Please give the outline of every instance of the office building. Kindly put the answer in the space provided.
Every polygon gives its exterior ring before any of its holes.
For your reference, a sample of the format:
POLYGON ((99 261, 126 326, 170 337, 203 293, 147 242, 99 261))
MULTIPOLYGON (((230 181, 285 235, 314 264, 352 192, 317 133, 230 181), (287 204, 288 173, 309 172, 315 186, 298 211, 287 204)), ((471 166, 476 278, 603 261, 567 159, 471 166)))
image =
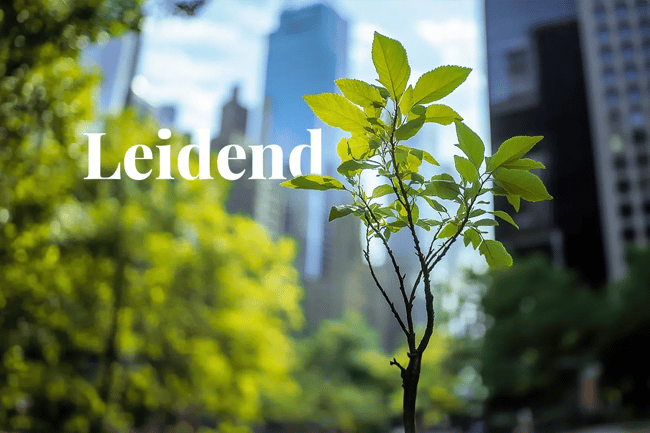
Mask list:
MULTIPOLYGON (((394 318, 371 279, 361 254, 360 221, 351 217, 329 222, 328 217, 330 206, 347 202, 349 197, 340 191, 317 191, 291 190, 279 186, 277 180, 258 181, 254 216, 276 235, 286 233, 296 238, 299 248, 297 266, 302 275, 305 292, 304 306, 308 331, 312 331, 325 319, 340 317, 351 311, 360 312, 379 331, 386 346, 392 346, 394 318)), ((335 175, 339 162, 335 147, 343 132, 327 126, 316 117, 303 99, 303 95, 337 91, 334 80, 345 76, 347 59, 347 23, 328 5, 316 4, 298 9, 288 9, 282 12, 278 29, 269 36, 269 43, 261 140, 263 145, 276 144, 282 148, 285 163, 292 149, 302 144, 311 144, 308 129, 322 129, 322 175, 335 175)), ((304 150, 302 160, 302 173, 309 174, 309 150, 304 150)), ((285 176, 291 176, 285 167, 285 176)))
POLYGON ((645 246, 650 238, 650 148, 648 124, 650 105, 650 84, 648 80, 650 69, 650 7, 647 0, 585 0, 576 2, 583 50, 583 63, 588 66, 585 71, 593 147, 600 202, 600 216, 604 223, 604 241, 608 272, 614 280, 625 276, 625 251, 628 245, 645 246))
MULTIPOLYGON (((496 227, 495 235, 517 255, 526 255, 534 251, 544 251, 557 265, 565 265, 577 271, 594 287, 600 286, 613 271, 611 260, 605 260, 604 238, 610 222, 602 223, 603 196, 598 186, 594 160, 594 142, 590 128, 584 68, 580 36, 577 7, 573 0, 547 0, 532 2, 521 0, 487 0, 485 4, 487 41, 491 134, 493 152, 505 139, 518 135, 541 135, 545 137, 533 150, 530 156, 545 163, 546 169, 539 172, 554 200, 530 204, 522 201, 520 212, 514 217, 521 230, 502 224, 496 227)), ((503 197, 496 197, 495 208, 513 211, 511 207, 503 197)))

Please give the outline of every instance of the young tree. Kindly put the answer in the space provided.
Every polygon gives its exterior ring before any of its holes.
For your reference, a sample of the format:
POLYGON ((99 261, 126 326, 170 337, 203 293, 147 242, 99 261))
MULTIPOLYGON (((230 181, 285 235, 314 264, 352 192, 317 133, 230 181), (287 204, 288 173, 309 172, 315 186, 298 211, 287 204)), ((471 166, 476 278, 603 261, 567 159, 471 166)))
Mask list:
POLYGON ((491 268, 506 267, 512 265, 512 258, 500 242, 486 238, 482 227, 498 224, 490 215, 494 215, 516 226, 510 215, 503 211, 490 211, 484 196, 489 194, 504 195, 517 211, 521 199, 532 202, 551 199, 541 180, 529 170, 545 168, 542 163, 523 157, 542 137, 517 136, 505 141, 493 156, 485 156, 485 147, 478 135, 462 122, 462 117, 447 105, 432 103, 448 95, 467 79, 470 69, 456 66, 442 66, 422 75, 413 86, 407 84, 411 73, 404 47, 397 41, 375 32, 372 48, 372 59, 377 72, 379 85, 372 85, 359 80, 343 78, 335 81, 343 95, 328 93, 303 96, 312 111, 325 123, 350 133, 351 137, 341 139, 336 150, 342 161, 337 171, 347 180, 347 187, 334 177, 311 174, 296 177, 281 184, 293 188, 321 190, 334 189, 350 192, 353 203, 332 207, 329 220, 351 215, 359 217, 366 228, 366 245, 364 255, 377 288, 381 291, 406 338, 409 359, 404 365, 395 359, 390 362, 400 370, 403 389, 403 419, 406 433, 415 432, 416 399, 423 354, 431 339, 434 325, 434 314, 431 276, 434 269, 455 241, 462 236, 466 247, 470 244, 482 254, 491 268), (459 148, 464 155, 455 155, 456 178, 448 173, 439 173, 428 179, 418 172, 422 162, 439 165, 429 152, 401 144, 415 135, 428 122, 455 126, 459 148), (390 236, 404 229, 409 231, 420 268, 411 287, 389 243, 390 236), (401 309, 396 305, 390 292, 378 278, 372 263, 369 248, 372 239, 378 240, 386 251, 397 279, 397 295, 401 300, 401 309), (420 338, 416 335, 413 317, 413 308, 419 286, 423 288, 426 307, 426 326, 420 338), (362 173, 372 171, 386 182, 367 192, 361 180, 362 173), (439 215, 439 219, 420 218, 420 206, 429 206, 439 215), (428 247, 423 246, 420 230, 433 231, 433 237, 428 247))

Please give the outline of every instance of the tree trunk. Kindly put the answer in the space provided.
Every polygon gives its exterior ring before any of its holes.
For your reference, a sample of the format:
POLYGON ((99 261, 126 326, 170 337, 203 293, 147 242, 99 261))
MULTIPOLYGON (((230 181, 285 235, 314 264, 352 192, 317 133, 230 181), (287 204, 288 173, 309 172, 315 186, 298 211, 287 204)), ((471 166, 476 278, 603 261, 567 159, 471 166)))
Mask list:
POLYGON ((416 353, 410 356, 408 366, 402 371, 402 379, 404 391, 403 406, 403 420, 405 433, 416 433, 416 406, 417 388, 420 375, 421 361, 421 353, 416 353))

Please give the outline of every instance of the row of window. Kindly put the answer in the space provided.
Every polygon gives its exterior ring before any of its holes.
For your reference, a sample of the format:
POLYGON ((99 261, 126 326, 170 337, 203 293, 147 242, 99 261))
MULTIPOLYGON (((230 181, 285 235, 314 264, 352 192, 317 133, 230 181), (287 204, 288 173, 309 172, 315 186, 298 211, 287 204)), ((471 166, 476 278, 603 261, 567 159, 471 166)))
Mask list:
MULTIPOLYGON (((615 5, 614 11, 617 17, 622 18, 627 17, 629 13, 629 9, 627 4, 624 0, 619 0, 615 5)), ((638 14, 642 15, 650 13, 650 8, 648 0, 636 0, 633 6, 638 14)), ((607 16, 606 9, 604 4, 599 2, 595 7, 594 11, 594 15, 597 20, 601 21, 605 21, 607 16)))
MULTIPOLYGON (((639 76, 636 64, 630 62, 625 64, 623 72, 626 80, 630 82, 638 81, 639 76)), ((608 85, 614 85, 616 82, 616 72, 613 66, 608 66, 603 69, 603 81, 608 85)), ((646 73, 650 76, 650 61, 648 61, 645 66, 646 73)))
MULTIPOLYGON (((626 40, 631 38, 632 32, 630 24, 626 21, 621 21, 618 26, 618 35, 620 39, 626 40)), ((597 33, 598 37, 601 42, 609 42, 611 33, 607 26, 604 24, 598 25, 597 33)), ((642 19, 639 24, 638 30, 642 38, 650 37, 650 20, 646 19, 642 19)))
MULTIPOLYGON (((624 170, 627 166, 627 161, 624 155, 619 153, 614 158, 613 164, 616 169, 620 170, 624 170)), ((636 156, 636 161, 637 165, 641 168, 649 166, 650 158, 647 153, 643 153, 636 156)))
MULTIPOLYGON (((631 184, 629 180, 619 180, 617 183, 617 188, 618 192, 624 194, 629 192, 631 188, 631 184)), ((640 189, 643 191, 650 192, 649 187, 648 189, 649 179, 647 178, 640 179, 638 184, 640 189)))
MULTIPOLYGON (((635 241, 637 233, 636 232, 633 228, 629 227, 628 227, 623 230, 623 231, 622 235, 625 240, 629 242, 631 242, 635 241)), ((645 228, 645 235, 648 240, 650 240, 650 225, 645 228)))
MULTIPOLYGON (((628 218, 632 216, 633 212, 633 208, 631 204, 623 204, 620 208, 620 215, 623 217, 628 218)), ((644 214, 649 215, 650 215, 650 201, 646 201, 643 205, 643 210, 644 214)))
MULTIPOLYGON (((633 60, 635 56, 635 52, 633 44, 630 42, 623 42, 620 47, 620 55, 624 61, 629 61, 633 60)), ((612 48, 608 45, 602 45, 600 52, 601 59, 603 63, 609 63, 613 62, 614 58, 614 53, 612 48)), ((643 40, 641 47, 643 53, 645 57, 650 57, 650 39, 647 38, 643 40)))

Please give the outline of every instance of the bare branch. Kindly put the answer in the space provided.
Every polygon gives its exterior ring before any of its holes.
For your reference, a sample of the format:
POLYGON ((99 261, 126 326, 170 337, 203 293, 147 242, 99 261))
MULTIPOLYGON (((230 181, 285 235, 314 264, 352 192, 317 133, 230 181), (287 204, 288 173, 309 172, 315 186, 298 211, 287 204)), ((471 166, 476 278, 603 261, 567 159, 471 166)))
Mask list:
POLYGON ((410 335, 402 319, 396 309, 394 303, 390 299, 386 292, 380 283, 376 275, 370 259, 369 252, 369 238, 370 237, 366 236, 366 249, 362 252, 364 253, 364 257, 368 265, 373 279, 376 285, 384 297, 390 308, 393 314, 396 318, 400 326, 408 339, 410 339, 410 335))

